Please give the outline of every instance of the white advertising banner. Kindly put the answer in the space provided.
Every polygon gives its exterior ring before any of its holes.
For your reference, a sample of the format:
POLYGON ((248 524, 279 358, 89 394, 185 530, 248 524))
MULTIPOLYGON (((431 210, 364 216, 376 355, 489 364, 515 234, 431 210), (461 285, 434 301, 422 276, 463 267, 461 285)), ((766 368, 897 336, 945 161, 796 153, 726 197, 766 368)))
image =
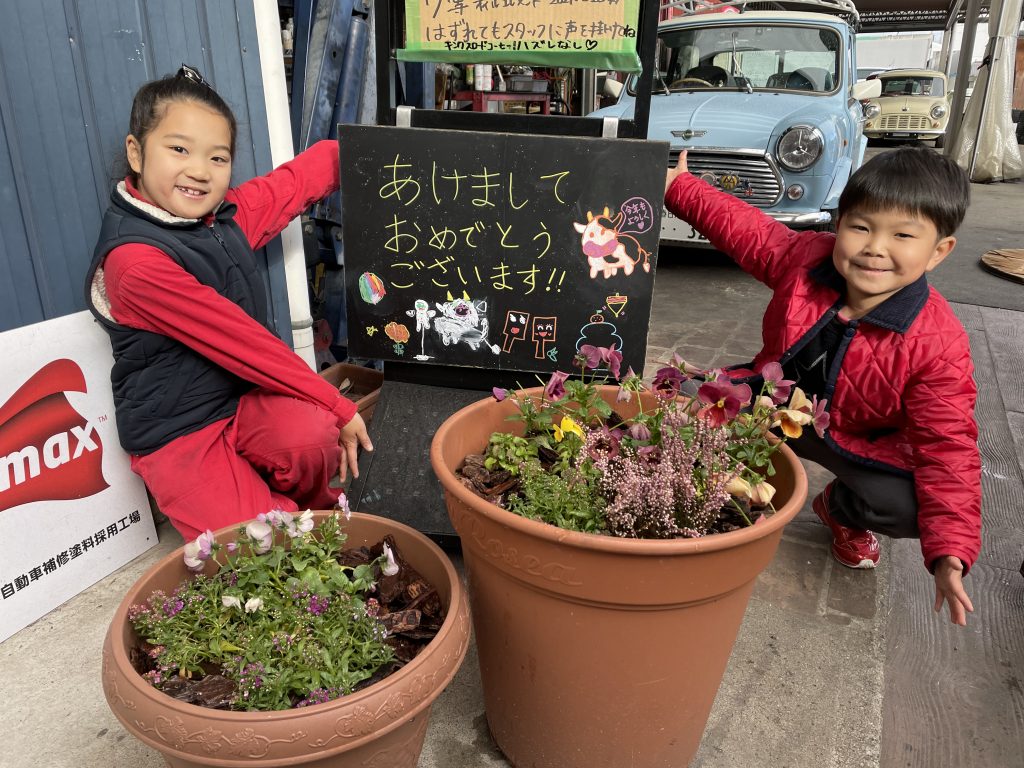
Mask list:
POLYGON ((118 444, 110 379, 112 360, 109 339, 88 311, 0 333, 0 355, 5 362, 0 384, 0 642, 156 544, 157 538, 144 484, 130 469, 129 458, 118 444))

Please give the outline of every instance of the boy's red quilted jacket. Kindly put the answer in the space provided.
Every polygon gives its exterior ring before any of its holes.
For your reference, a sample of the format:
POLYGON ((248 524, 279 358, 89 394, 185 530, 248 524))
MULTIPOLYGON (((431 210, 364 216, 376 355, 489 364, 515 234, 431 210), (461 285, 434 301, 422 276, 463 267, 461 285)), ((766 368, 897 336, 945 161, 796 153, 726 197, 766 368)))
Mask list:
MULTIPOLYGON (((850 458, 901 473, 913 473, 917 494, 922 553, 930 571, 937 557, 955 554, 969 570, 980 550, 980 461, 974 412, 976 389, 967 334, 945 300, 922 277, 858 320, 850 322, 847 334, 851 339, 836 379, 828 381, 830 425, 825 436, 829 446, 850 458)), ((784 360, 844 305, 845 282, 832 264, 833 233, 795 232, 739 199, 719 191, 689 174, 681 174, 666 193, 666 207, 705 235, 716 248, 732 257, 744 270, 774 291, 762 323, 763 348, 749 367, 755 372, 766 362, 784 360)))

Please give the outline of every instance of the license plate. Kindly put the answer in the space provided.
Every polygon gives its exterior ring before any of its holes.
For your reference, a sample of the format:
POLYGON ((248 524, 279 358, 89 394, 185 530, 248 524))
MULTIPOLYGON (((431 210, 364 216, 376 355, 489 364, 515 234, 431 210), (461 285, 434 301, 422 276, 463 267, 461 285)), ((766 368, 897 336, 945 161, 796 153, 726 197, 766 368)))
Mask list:
POLYGON ((687 243, 695 246, 704 245, 710 245, 708 239, 687 223, 671 214, 668 210, 663 210, 660 239, 665 241, 687 243))
POLYGON ((895 138, 909 138, 912 134, 905 132, 894 132, 890 135, 895 138))

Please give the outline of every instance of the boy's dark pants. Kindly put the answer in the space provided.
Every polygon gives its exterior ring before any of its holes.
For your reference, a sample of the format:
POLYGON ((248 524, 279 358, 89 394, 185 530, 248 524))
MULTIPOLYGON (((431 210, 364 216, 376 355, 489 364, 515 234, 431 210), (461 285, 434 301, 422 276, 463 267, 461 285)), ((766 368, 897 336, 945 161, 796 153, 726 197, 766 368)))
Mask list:
POLYGON ((917 502, 913 480, 858 463, 844 457, 834 451, 812 430, 805 429, 801 437, 787 442, 797 455, 824 467, 836 476, 829 499, 829 511, 835 521, 848 527, 864 529, 896 538, 916 538, 920 536, 917 520, 917 502))

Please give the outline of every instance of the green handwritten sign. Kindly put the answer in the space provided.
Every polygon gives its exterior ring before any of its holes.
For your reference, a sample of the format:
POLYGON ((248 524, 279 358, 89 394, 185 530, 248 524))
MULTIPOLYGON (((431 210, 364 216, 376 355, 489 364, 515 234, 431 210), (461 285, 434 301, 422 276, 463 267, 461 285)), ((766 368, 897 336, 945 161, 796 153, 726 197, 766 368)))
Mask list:
POLYGON ((400 60, 472 63, 494 63, 606 69, 637 73, 642 69, 636 49, 640 0, 406 0, 406 48, 396 51, 400 60))
POLYGON ((546 372, 571 369, 581 345, 616 346, 628 367, 643 372, 660 228, 660 215, 668 148, 667 143, 618 139, 574 138, 374 126, 339 127, 349 351, 355 357, 503 370, 546 372))

